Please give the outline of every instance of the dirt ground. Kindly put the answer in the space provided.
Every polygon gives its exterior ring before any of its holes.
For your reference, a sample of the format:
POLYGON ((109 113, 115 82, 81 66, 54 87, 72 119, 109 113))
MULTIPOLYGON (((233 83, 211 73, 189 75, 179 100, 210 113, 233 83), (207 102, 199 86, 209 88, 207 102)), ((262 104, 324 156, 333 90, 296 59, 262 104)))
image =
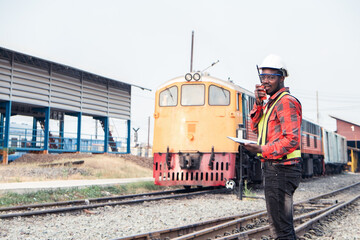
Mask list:
POLYGON ((40 181, 56 180, 77 179, 117 178, 147 177, 152 176, 153 159, 125 154, 121 155, 117 154, 86 154, 82 153, 46 154, 34 154, 30 153, 24 155, 7 165, 0 165, 0 183, 11 182, 40 181))
MULTIPOLYGON (((93 157, 95 154, 79 153, 73 153, 51 154, 36 154, 28 153, 15 160, 12 164, 17 164, 32 163, 39 164, 52 163, 58 161, 64 160, 65 159, 71 161, 80 160, 93 157)), ((153 158, 149 158, 141 157, 129 154, 106 154, 106 157, 119 158, 119 157, 132 162, 140 166, 147 168, 152 169, 153 165, 153 158)), ((98 155, 104 155, 102 154, 97 154, 98 155)))
POLYGON ((10 163, 11 164, 23 164, 30 163, 39 164, 50 163, 61 160, 66 159, 74 160, 78 159, 82 159, 92 157, 92 154, 83 154, 73 153, 53 154, 43 154, 27 153, 16 159, 14 162, 10 163))

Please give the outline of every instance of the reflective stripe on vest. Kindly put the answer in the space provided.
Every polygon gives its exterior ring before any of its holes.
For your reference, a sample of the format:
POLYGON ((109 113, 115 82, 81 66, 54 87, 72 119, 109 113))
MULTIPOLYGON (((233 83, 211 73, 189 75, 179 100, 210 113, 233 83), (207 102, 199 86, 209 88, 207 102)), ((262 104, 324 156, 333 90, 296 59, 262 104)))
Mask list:
MULTIPOLYGON (((266 108, 264 112, 265 112, 261 118, 258 125, 258 139, 257 143, 262 146, 266 144, 267 131, 268 121, 273 109, 278 101, 284 96, 289 94, 288 92, 284 92, 280 94, 280 95, 272 105, 269 110, 267 109, 268 105, 266 108)), ((286 155, 286 159, 300 158, 301 156, 301 150, 296 150, 291 153, 286 155)), ((262 154, 260 153, 256 154, 261 157, 262 157, 262 154)))

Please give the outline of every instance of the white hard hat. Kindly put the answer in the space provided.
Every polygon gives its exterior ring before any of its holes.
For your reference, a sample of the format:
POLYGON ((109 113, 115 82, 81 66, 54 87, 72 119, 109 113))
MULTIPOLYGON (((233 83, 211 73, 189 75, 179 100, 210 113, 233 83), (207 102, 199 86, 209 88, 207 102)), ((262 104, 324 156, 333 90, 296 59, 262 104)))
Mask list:
POLYGON ((266 68, 277 69, 281 71, 282 71, 284 77, 288 77, 289 76, 287 68, 281 57, 278 56, 273 54, 270 54, 264 59, 262 63, 259 67, 261 69, 266 68))

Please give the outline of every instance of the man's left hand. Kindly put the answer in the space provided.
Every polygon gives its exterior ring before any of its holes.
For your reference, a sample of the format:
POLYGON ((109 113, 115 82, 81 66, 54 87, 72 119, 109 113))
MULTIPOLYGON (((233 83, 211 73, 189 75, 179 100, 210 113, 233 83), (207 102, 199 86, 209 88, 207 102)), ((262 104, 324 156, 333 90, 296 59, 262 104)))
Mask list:
POLYGON ((250 143, 246 143, 243 145, 245 149, 253 153, 261 153, 262 151, 261 146, 257 144, 250 143))

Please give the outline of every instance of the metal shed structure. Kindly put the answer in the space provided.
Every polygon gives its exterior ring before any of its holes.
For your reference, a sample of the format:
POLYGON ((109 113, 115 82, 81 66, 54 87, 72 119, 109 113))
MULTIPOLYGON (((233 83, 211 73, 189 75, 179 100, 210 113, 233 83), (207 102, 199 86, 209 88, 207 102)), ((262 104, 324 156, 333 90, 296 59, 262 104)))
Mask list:
POLYGON ((131 85, 71 67, 24 54, 0 47, 0 152, 3 159, 3 163, 7 163, 9 151, 36 151, 40 153, 57 152, 85 152, 130 153, 130 124, 131 102, 131 85), (87 139, 82 136, 81 131, 82 116, 89 116, 101 122, 104 135, 102 140, 87 139), (20 115, 33 117, 33 125, 31 129, 16 129, 12 127, 10 119, 15 115, 20 115), (126 126, 126 132, 122 138, 115 138, 109 128, 109 118, 120 119, 126 126), (64 119, 66 115, 77 117, 77 132, 75 137, 67 137, 64 131, 64 119), (59 130, 55 133, 49 131, 49 120, 59 120, 59 130), (92 149, 92 145, 102 145, 102 148, 92 149), (20 137, 12 137, 14 135, 20 137))

